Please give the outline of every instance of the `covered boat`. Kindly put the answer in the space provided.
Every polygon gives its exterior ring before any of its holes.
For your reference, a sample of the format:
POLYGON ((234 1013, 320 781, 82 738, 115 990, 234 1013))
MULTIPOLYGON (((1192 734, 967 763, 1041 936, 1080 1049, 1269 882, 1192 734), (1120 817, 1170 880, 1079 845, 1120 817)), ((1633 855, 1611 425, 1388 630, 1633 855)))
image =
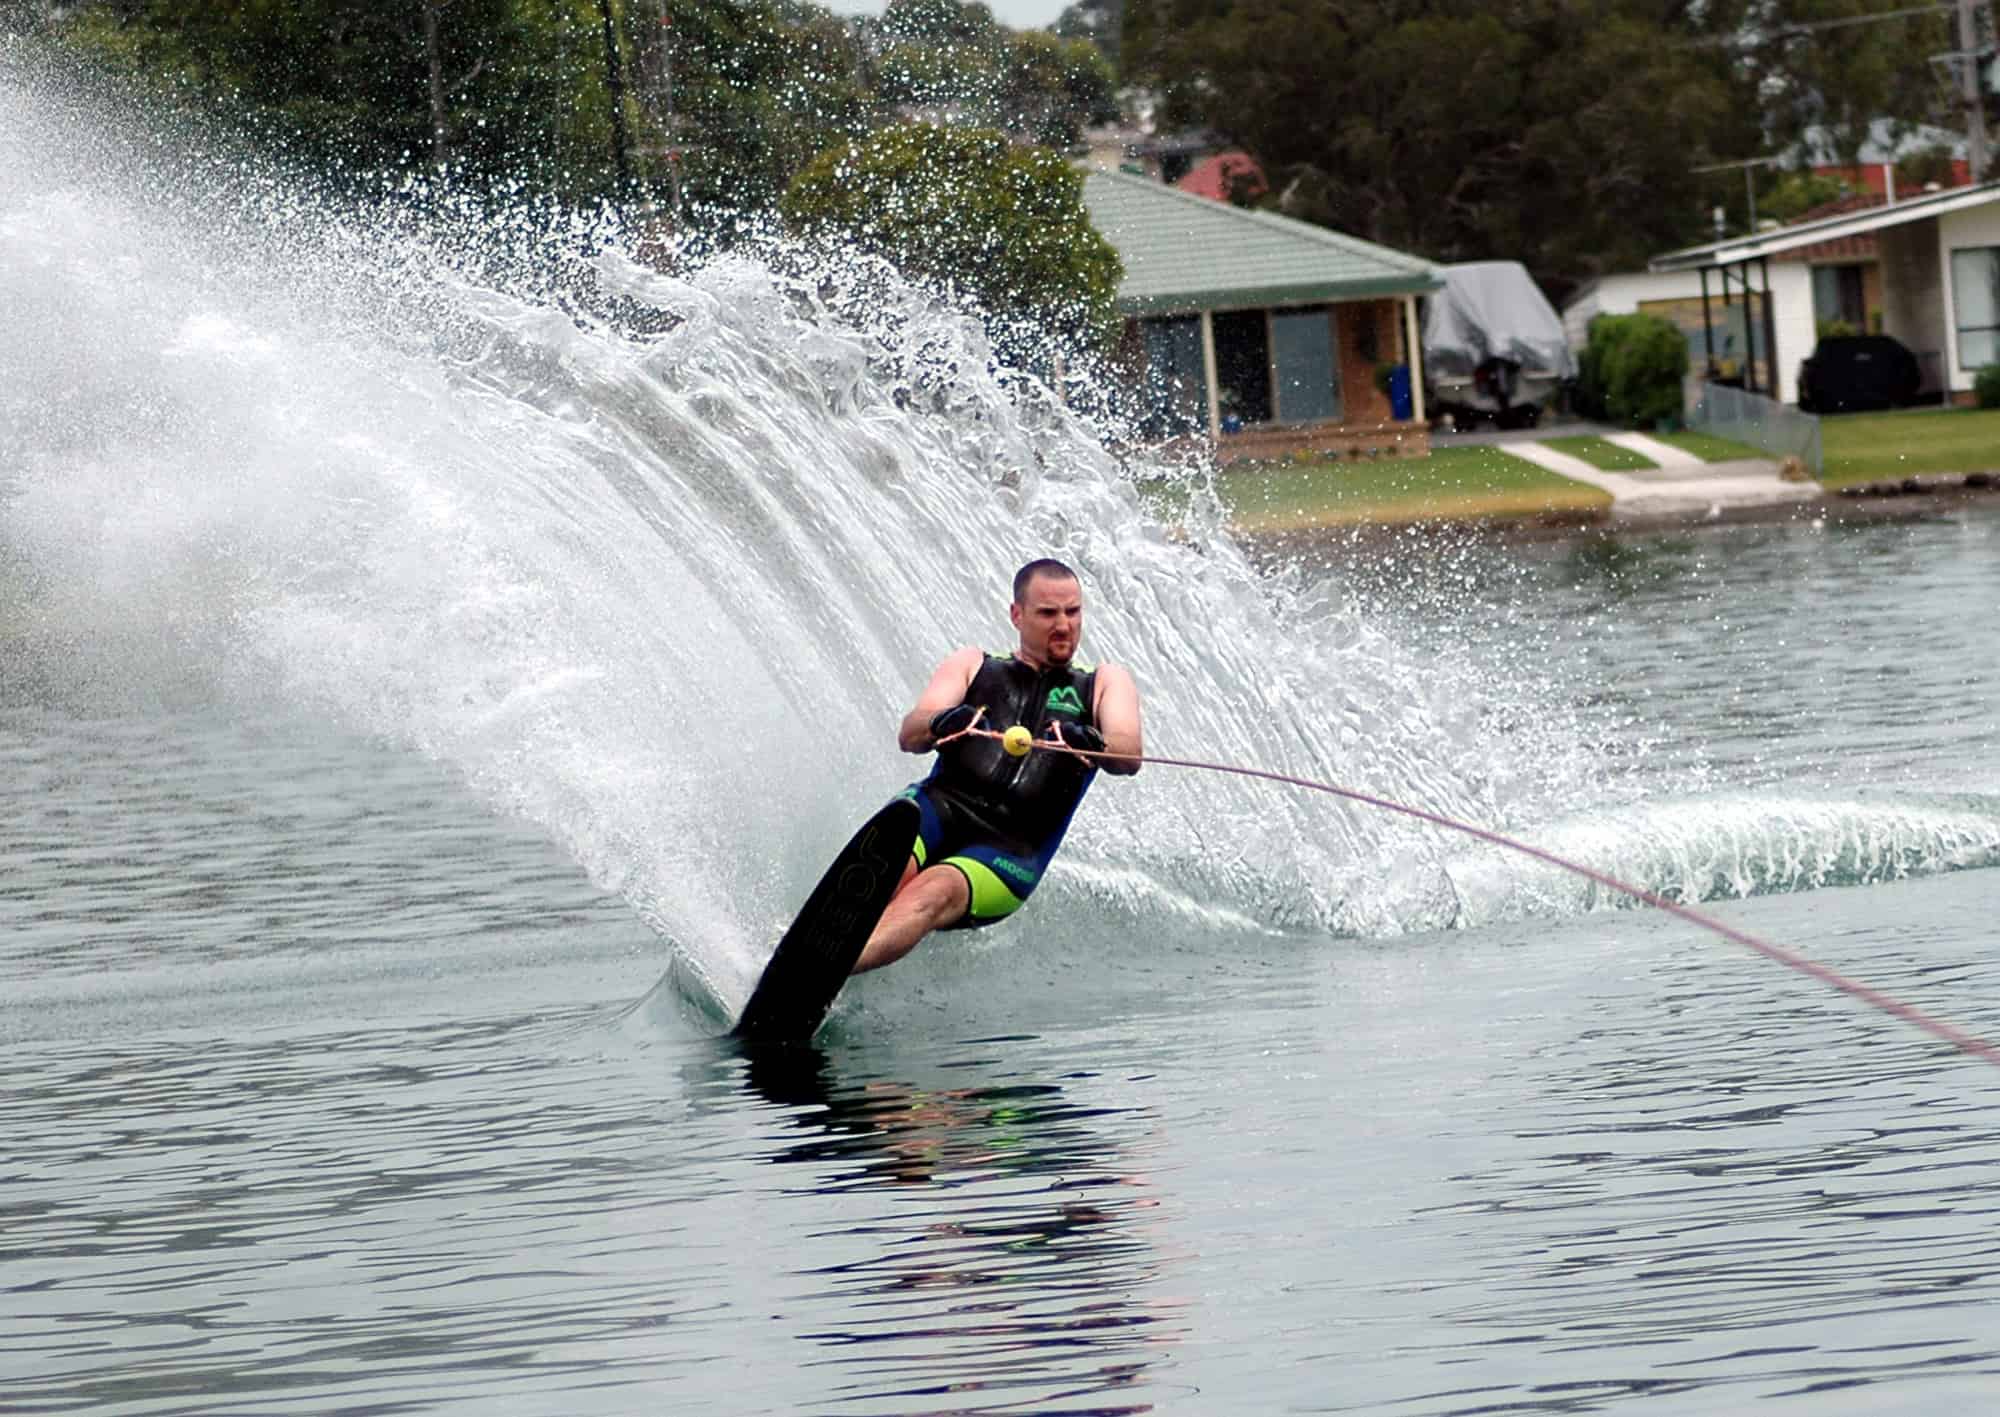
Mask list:
POLYGON ((1559 316, 1520 262, 1488 261, 1444 266, 1445 288, 1425 298, 1422 340, 1428 404, 1434 416, 1449 416, 1462 427, 1485 419, 1504 427, 1532 427, 1563 381, 1575 376, 1576 365, 1559 316))

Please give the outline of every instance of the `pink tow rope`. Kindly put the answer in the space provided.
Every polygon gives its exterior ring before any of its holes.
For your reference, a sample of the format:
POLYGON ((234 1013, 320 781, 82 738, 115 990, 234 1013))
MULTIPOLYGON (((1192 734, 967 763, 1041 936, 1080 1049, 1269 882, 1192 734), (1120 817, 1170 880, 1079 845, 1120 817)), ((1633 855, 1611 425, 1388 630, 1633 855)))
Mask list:
MULTIPOLYGON (((1729 925, 1705 913, 1595 869, 1496 832, 1370 794, 1304 778, 1243 766, 1157 756, 1133 756, 1073 749, 1056 740, 1032 740, 1032 750, 1065 752, 1079 757, 1194 769, 1259 779, 1320 792, 1410 817, 1524 854, 1617 891, 1711 931, 1902 1020, 1975 1057, 2000 1067, 2000 1047, 1815 961, 1729 925)), ((1002 733, 971 726, 956 736, 975 735, 1000 740, 1002 733)))

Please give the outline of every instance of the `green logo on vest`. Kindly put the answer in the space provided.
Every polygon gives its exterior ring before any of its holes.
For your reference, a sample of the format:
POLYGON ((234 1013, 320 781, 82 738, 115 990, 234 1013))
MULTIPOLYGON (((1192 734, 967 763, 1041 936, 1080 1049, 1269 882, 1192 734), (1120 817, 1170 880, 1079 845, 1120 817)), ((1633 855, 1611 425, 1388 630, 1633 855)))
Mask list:
POLYGON ((1075 688, 1071 686, 1062 686, 1051 689, 1047 697, 1046 706, 1047 711, 1081 717, 1083 713, 1083 705, 1075 688))

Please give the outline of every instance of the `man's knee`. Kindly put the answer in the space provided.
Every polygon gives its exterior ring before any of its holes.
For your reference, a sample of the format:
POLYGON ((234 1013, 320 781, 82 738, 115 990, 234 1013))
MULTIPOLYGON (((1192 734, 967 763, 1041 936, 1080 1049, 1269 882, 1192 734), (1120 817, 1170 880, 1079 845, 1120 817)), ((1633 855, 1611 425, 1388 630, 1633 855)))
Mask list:
POLYGON ((953 923, 965 913, 970 903, 970 890, 964 876, 956 867, 941 864, 921 870, 908 888, 916 895, 912 902, 921 911, 932 929, 953 923))

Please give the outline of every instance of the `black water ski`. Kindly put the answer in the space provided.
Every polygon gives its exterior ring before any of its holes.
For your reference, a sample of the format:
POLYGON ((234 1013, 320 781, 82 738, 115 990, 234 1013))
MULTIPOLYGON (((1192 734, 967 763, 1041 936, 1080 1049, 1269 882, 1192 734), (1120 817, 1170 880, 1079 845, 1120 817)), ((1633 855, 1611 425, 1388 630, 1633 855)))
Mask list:
POLYGON ((776 949, 732 1033, 756 1042, 805 1042, 817 1030, 897 886, 919 830, 921 816, 916 802, 900 797, 883 808, 858 831, 827 870, 776 949))

